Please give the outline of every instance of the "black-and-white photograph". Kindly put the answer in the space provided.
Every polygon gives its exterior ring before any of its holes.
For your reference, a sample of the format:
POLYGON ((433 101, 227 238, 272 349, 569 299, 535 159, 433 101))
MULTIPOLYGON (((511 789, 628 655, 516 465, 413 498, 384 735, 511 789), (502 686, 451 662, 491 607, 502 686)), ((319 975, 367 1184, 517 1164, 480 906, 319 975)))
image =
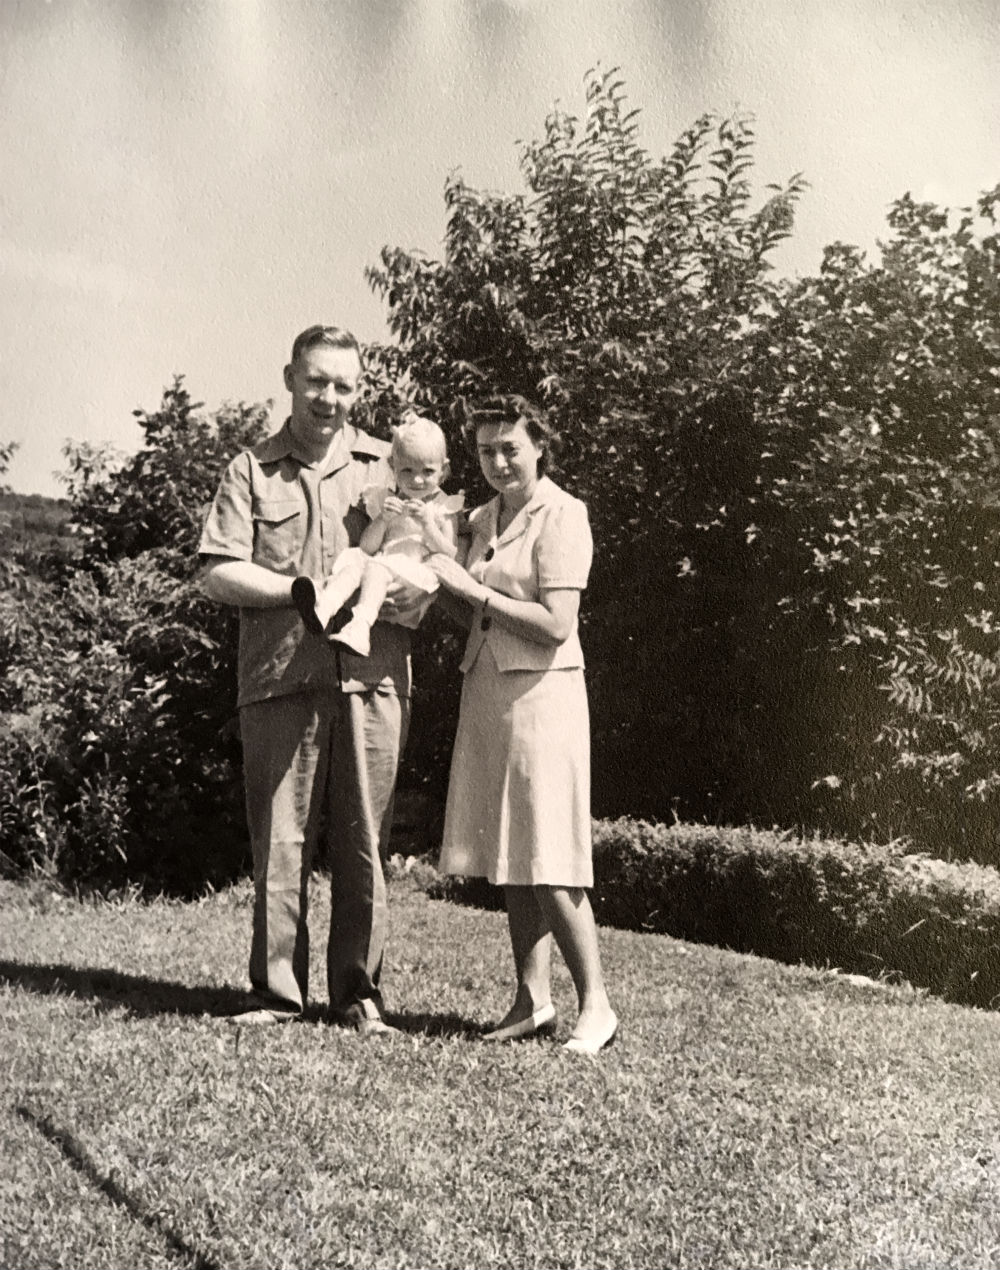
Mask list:
POLYGON ((992 1270, 1000 1266, 1000 17, 995 0, 3 0, 0 15, 0 1030, 0 1265, 5 1270, 992 1270))

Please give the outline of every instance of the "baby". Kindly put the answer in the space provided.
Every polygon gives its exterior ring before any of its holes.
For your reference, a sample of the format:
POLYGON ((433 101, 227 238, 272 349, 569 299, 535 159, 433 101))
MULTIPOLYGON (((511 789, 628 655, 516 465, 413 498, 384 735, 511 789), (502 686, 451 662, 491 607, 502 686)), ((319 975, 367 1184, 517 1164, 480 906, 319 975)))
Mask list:
POLYGON ((418 626, 438 586, 436 575, 424 562, 434 554, 456 555, 458 539, 457 517, 464 503, 463 495, 447 496, 439 487, 448 472, 445 436, 433 421, 411 414, 394 430, 390 461, 395 479, 396 493, 379 486, 365 490, 365 508, 372 520, 362 533, 359 547, 342 551, 328 580, 318 588, 309 577, 297 577, 292 585, 292 599, 309 631, 324 635, 331 620, 360 588, 350 619, 342 628, 326 636, 365 657, 370 653, 370 631, 395 577, 424 593, 418 605, 387 619, 410 628, 418 626))

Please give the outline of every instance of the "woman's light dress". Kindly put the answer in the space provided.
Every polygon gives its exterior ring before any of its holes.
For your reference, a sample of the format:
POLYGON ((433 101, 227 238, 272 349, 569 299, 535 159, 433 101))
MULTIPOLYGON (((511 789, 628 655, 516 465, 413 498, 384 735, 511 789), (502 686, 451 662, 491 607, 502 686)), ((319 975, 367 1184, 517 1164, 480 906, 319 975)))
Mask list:
MULTIPOLYGON (((448 873, 485 877, 497 884, 585 887, 592 886, 589 717, 582 656, 576 624, 569 638, 558 646, 547 646, 516 636, 489 617, 477 609, 462 665, 464 677, 459 723, 453 752, 440 867, 448 873)), ((472 576, 491 588, 518 599, 537 600, 545 588, 585 588, 592 559, 592 540, 585 505, 543 476, 530 500, 501 535, 497 533, 498 498, 470 514, 473 538, 466 565, 472 576)))

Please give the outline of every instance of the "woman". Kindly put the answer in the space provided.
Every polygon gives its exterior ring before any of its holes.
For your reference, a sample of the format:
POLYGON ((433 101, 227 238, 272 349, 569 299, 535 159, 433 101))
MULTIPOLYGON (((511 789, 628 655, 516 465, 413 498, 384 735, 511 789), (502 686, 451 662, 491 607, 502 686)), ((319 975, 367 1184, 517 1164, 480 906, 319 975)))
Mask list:
POLYGON ((472 537, 465 564, 435 556, 432 565, 444 589, 462 600, 472 628, 461 667, 465 676, 449 788, 440 866, 447 873, 485 877, 504 888, 517 985, 513 1005, 487 1039, 513 1041, 555 1026, 550 990, 550 955, 553 936, 570 970, 579 999, 579 1016, 565 1049, 594 1055, 614 1040, 618 1025, 603 983, 595 923, 585 888, 592 886, 589 790, 589 717, 577 623, 581 591, 586 584, 593 552, 586 507, 543 475, 554 435, 544 414, 520 396, 494 397, 473 412, 468 423, 484 476, 498 496, 469 515, 472 537))

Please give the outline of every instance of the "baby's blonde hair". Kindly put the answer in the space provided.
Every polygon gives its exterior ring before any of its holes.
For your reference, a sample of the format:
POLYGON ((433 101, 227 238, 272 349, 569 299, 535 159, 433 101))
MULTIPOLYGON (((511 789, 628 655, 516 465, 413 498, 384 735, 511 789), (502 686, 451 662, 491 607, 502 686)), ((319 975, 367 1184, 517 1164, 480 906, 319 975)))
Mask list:
POLYGON ((425 445, 434 447, 443 461, 447 456, 447 444, 444 432, 435 421, 411 412, 404 416, 398 426, 393 429, 392 442, 392 458, 396 458, 401 450, 425 445))

